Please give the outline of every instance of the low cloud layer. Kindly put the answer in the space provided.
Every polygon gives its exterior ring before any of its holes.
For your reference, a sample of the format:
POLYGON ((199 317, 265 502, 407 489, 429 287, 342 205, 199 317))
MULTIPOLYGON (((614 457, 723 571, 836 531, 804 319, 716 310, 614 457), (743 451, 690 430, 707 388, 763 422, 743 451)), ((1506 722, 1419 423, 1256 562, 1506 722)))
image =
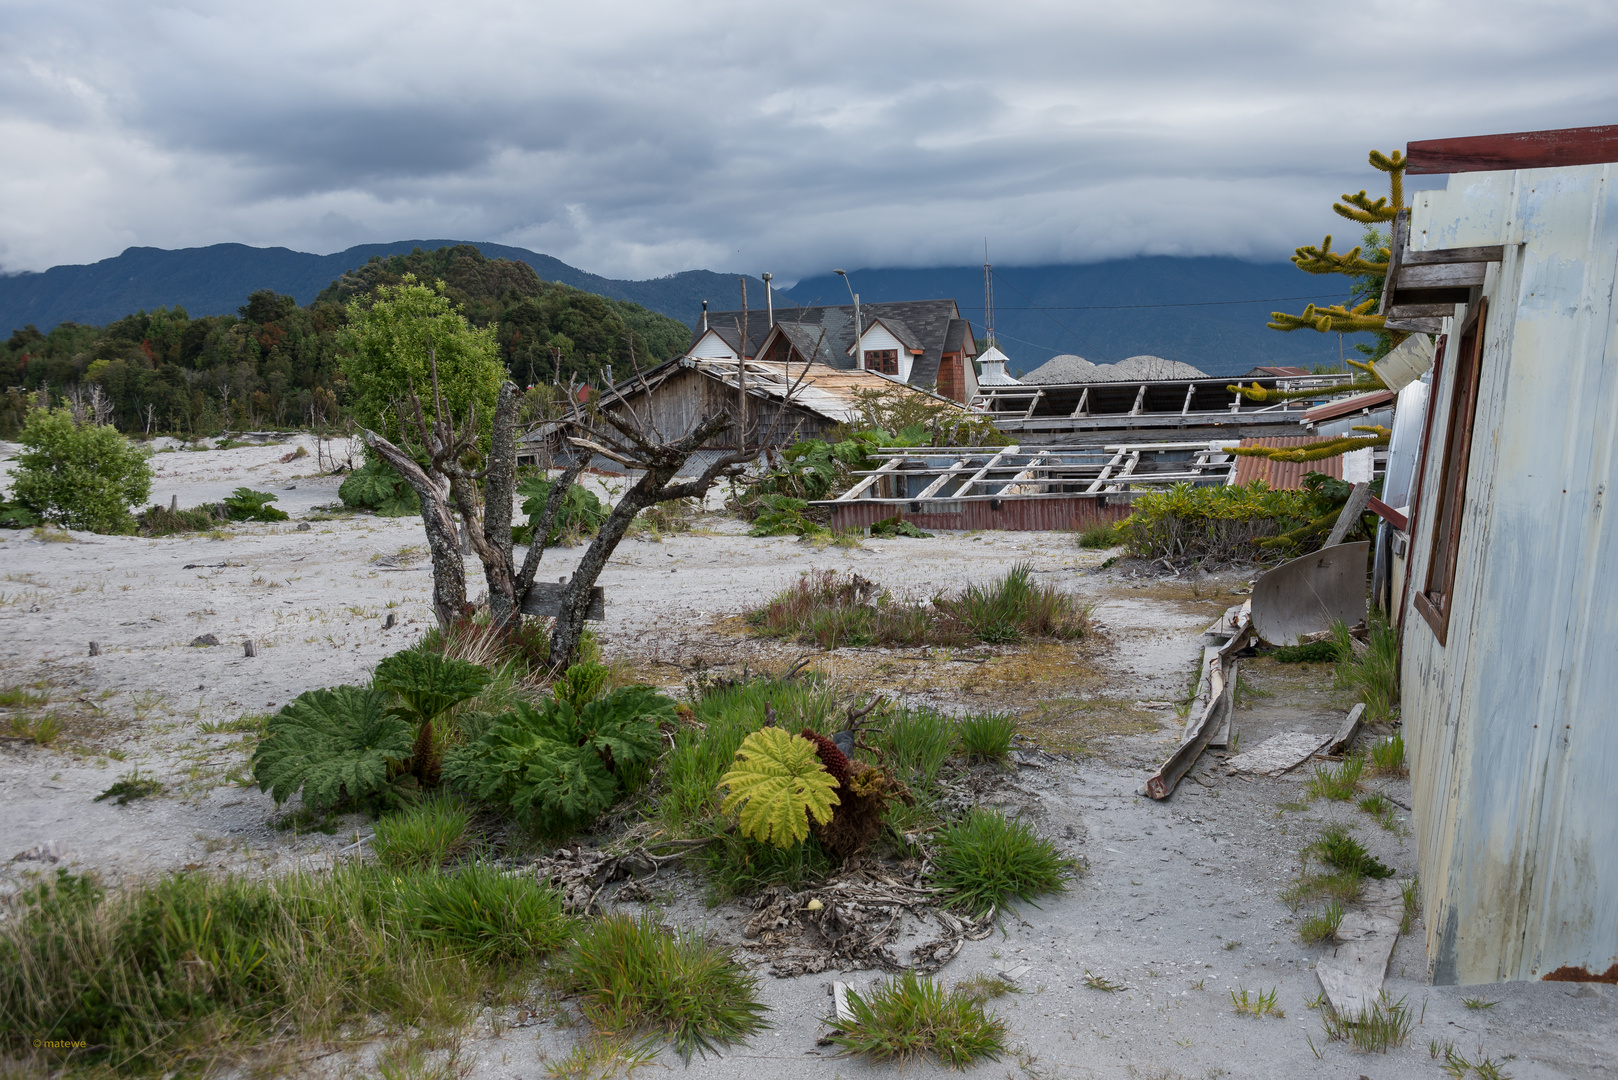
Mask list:
POLYGON ((1618 9, 1609 4, 1295 3, 824 3, 804 8, 706 3, 132 3, 8 3, 0 80, 0 268, 12 271, 106 258, 131 245, 178 247, 232 241, 326 252, 365 242, 445 235, 523 245, 611 277, 650 277, 694 267, 775 272, 784 281, 837 266, 962 264, 980 260, 985 237, 996 263, 1029 264, 1151 253, 1222 254, 1278 260, 1326 230, 1348 233, 1326 207, 1338 192, 1380 185, 1364 153, 1422 138, 1618 121, 1618 9))

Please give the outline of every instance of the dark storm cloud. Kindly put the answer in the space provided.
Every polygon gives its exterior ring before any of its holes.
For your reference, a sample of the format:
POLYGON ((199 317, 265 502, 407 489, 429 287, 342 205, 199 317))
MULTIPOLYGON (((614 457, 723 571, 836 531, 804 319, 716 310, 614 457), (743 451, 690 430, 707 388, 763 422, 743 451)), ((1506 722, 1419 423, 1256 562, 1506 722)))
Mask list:
POLYGON ((116 4, 9 4, 0 87, 0 127, 11 153, 0 183, 0 265, 12 270, 104 257, 131 243, 178 246, 228 240, 330 251, 358 241, 432 235, 498 240, 541 249, 597 272, 638 277, 698 266, 774 270, 783 278, 839 266, 973 261, 987 236, 996 261, 1027 263, 1145 253, 1225 253, 1275 259, 1337 227, 1325 205, 1340 192, 1378 185, 1364 152, 1430 136, 1612 122, 1618 90, 1610 76, 1618 19, 1608 5, 1191 3, 821 4, 805 10, 710 4, 116 4))

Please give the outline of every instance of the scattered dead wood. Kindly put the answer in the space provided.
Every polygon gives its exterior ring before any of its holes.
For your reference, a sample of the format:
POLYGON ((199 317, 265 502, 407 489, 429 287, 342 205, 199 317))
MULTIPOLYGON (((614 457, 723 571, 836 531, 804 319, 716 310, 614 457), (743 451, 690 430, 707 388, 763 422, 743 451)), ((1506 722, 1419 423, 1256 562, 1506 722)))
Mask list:
POLYGON ((696 848, 711 842, 711 838, 691 841, 665 841, 652 847, 674 849, 659 855, 643 845, 621 854, 582 848, 559 848, 553 855, 540 858, 519 873, 532 873, 540 884, 551 884, 563 896, 563 910, 570 914, 587 915, 597 910, 597 902, 608 885, 627 880, 631 885, 620 888, 616 898, 624 901, 650 899, 645 880, 656 876, 663 865, 678 859, 696 848))
POLYGON ((1195 713, 1178 748, 1146 783, 1144 793, 1157 801, 1169 796, 1222 726, 1226 714, 1231 710, 1236 671, 1236 654, 1245 647, 1252 633, 1249 608, 1242 613, 1239 624, 1226 644, 1205 657, 1204 670, 1207 676, 1207 705, 1195 713))

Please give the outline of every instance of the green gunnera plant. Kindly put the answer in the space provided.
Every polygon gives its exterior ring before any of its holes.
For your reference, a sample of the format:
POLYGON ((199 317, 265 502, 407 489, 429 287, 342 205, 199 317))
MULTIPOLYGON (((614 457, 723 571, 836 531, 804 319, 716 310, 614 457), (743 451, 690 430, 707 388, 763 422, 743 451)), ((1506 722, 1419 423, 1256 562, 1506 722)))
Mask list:
POLYGON ((829 823, 840 800, 837 795, 838 781, 823 765, 815 744, 807 738, 771 726, 749 734, 736 752, 736 764, 719 781, 729 792, 721 807, 724 813, 740 807, 738 826, 746 837, 784 849, 802 842, 809 834, 811 817, 819 826, 829 823))
POLYGON ((444 778, 449 784, 482 800, 505 805, 523 823, 548 831, 584 823, 608 808, 625 789, 641 778, 660 747, 659 723, 674 720, 674 701, 645 686, 628 686, 576 708, 567 699, 520 705, 495 720, 480 738, 450 751, 444 762, 444 778))
POLYGON ((401 517, 414 516, 420 512, 419 498, 414 491, 394 469, 379 458, 371 458, 345 478, 337 492, 343 504, 351 508, 369 510, 382 517, 401 517))
POLYGON ((314 808, 326 808, 380 794, 410 757, 414 735, 411 724, 391 709, 387 693, 349 685, 305 692, 269 720, 267 737, 259 744, 252 761, 253 774, 261 790, 268 791, 279 805, 301 791, 306 804, 314 808))

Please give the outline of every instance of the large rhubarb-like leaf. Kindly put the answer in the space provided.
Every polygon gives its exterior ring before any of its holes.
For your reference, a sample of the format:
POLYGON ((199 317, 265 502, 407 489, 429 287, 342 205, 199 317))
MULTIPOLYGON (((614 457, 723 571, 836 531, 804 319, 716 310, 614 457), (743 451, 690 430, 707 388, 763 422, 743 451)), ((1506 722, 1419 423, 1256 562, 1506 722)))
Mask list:
POLYGON ((748 735, 736 753, 736 765, 721 778, 720 785, 730 790, 721 807, 725 812, 740 805, 739 826, 744 835, 786 849, 808 837, 810 816, 821 825, 829 821, 839 800, 835 792, 837 781, 822 765, 813 742, 779 728, 769 727, 748 735))
POLYGON ((261 790, 269 791, 278 805, 302 789, 305 802, 313 807, 335 806, 347 798, 360 799, 380 791, 389 781, 390 766, 410 756, 413 736, 410 725, 387 709, 387 697, 376 691, 349 685, 305 692, 269 720, 267 737, 261 742, 253 758, 253 772, 261 790))

